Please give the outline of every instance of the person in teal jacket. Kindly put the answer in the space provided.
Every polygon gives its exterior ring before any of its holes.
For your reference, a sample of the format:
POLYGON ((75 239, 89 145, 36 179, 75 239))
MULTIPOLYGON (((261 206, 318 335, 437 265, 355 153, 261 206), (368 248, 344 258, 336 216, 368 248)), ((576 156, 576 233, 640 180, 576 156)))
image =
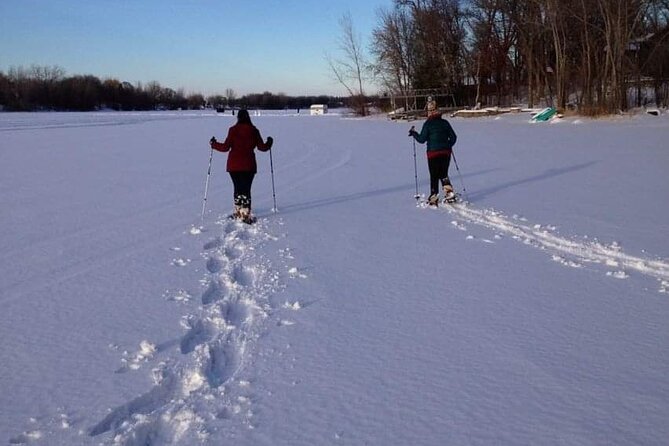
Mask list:
POLYGON ((457 137, 449 122, 442 118, 435 101, 429 98, 427 103, 428 117, 419 134, 412 125, 408 134, 421 144, 427 142, 427 156, 430 179, 430 195, 427 202, 432 206, 438 206, 439 198, 439 181, 443 186, 444 202, 452 203, 456 201, 456 195, 448 177, 448 173, 453 146, 456 142, 457 137))

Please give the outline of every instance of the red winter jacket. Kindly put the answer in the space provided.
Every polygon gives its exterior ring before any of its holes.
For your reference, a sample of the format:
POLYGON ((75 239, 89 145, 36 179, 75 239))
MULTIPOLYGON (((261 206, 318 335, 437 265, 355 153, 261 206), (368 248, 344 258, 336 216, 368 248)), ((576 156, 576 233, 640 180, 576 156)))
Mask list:
POLYGON ((259 131, 254 125, 243 123, 238 123, 229 128, 227 137, 223 143, 217 142, 212 143, 212 148, 219 151, 224 152, 230 151, 227 162, 227 172, 257 172, 257 167, 254 149, 257 148, 262 151, 267 151, 271 147, 263 142, 259 131))

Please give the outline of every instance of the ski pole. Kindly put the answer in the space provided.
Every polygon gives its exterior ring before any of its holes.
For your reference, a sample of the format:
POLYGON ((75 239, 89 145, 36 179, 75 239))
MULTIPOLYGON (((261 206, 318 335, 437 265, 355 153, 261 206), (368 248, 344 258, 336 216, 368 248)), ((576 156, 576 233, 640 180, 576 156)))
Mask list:
MULTIPOLYGON (((206 178, 204 196, 202 209, 201 220, 205 219, 204 218, 206 204, 210 177, 213 154, 213 148, 211 148, 207 174, 206 178)), ((214 136, 211 140, 215 140, 214 136)))
POLYGON ((272 211, 276 212, 278 211, 276 203, 275 185, 274 180, 273 160, 271 147, 269 151, 270 159, 271 183, 272 183, 273 207, 272 211))
POLYGON ((464 182, 456 159, 454 150, 452 149, 451 151, 453 159, 460 181, 465 199, 468 203, 469 200, 464 182))
MULTIPOLYGON (((414 197, 417 201, 420 198, 418 190, 418 181, 417 170, 416 149, 416 143, 414 138, 412 136, 413 148, 414 167, 415 181, 415 193, 414 197)), ((412 125, 411 129, 414 130, 414 128, 412 125)))

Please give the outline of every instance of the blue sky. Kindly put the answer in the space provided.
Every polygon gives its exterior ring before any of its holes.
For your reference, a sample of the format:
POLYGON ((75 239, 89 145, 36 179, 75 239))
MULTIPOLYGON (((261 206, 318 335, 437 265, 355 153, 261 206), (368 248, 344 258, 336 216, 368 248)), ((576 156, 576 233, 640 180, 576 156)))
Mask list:
POLYGON ((238 94, 267 91, 292 95, 329 94, 345 94, 343 88, 333 79, 324 57, 325 52, 336 53, 337 39, 341 34, 339 20, 346 11, 351 12, 356 31, 361 34, 366 45, 372 30, 377 24, 377 10, 381 7, 390 8, 393 0, 5 0, 0 0, 0 70, 6 72, 11 66, 57 65, 65 69, 67 74, 92 74, 101 78, 112 77, 133 83, 155 80, 168 87, 206 94, 223 93, 226 88, 232 88, 238 94))

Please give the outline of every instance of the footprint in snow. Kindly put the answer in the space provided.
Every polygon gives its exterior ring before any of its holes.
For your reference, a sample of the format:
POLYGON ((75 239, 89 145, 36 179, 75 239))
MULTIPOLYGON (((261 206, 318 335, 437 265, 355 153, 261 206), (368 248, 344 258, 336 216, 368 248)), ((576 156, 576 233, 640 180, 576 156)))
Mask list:
POLYGON ((234 302, 226 302, 221 308, 221 314, 225 321, 228 325, 238 327, 244 324, 251 316, 251 307, 245 302, 236 301, 234 302))
POLYGON ((210 241, 206 243, 202 248, 206 251, 219 248, 220 247, 224 245, 224 241, 220 238, 216 238, 216 239, 210 241))
POLYGON ((211 321, 200 319, 194 325, 182 338, 180 344, 180 350, 182 354, 188 354, 194 351, 196 347, 209 341, 214 338, 216 330, 211 325, 211 321))
POLYGON ((223 267, 223 263, 222 259, 216 256, 213 256, 208 258, 206 266, 207 270, 208 271, 213 274, 220 272, 223 267))
POLYGON ((208 287, 205 291, 202 296, 202 305, 207 305, 221 300, 228 294, 228 289, 224 282, 219 280, 211 281, 208 287))
POLYGON ((94 437, 117 428, 127 421, 139 414, 143 415, 148 414, 163 406, 172 399, 174 391, 174 376, 168 376, 155 386, 151 390, 127 403, 122 405, 111 411, 108 415, 89 430, 89 436, 94 437))
POLYGON ((232 279, 240 285, 248 287, 252 287, 255 283, 255 272, 252 268, 246 267, 242 265, 236 265, 232 273, 232 279))
POLYGON ((229 339, 222 339, 216 342, 210 343, 206 351, 208 356, 204 369, 209 385, 214 388, 220 387, 234 377, 241 364, 241 353, 244 349, 244 341, 236 341, 229 339), (234 345, 238 342, 242 345, 234 345))
POLYGON ((229 245, 224 248, 224 254, 229 260, 233 260, 239 258, 243 253, 243 249, 235 245, 229 245))

